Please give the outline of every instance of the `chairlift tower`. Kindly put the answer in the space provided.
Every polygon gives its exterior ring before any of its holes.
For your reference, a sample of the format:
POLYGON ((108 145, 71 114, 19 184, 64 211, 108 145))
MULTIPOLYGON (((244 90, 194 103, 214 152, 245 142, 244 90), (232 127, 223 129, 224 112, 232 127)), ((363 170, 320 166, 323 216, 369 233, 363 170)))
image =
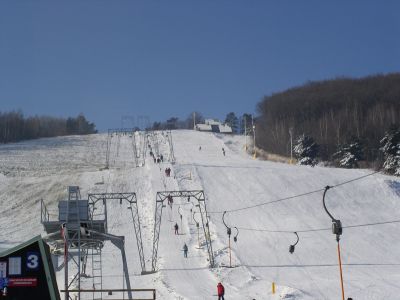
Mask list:
MULTIPOLYGON (((93 299, 102 299, 103 290, 102 289, 102 266, 101 251, 106 241, 111 241, 121 252, 123 267, 124 278, 127 289, 128 299, 132 299, 132 295, 130 282, 124 246, 125 240, 123 236, 115 236, 107 232, 107 209, 106 202, 108 195, 104 193, 101 202, 97 196, 89 196, 88 200, 82 200, 80 196, 80 190, 78 186, 68 186, 68 199, 59 202, 59 209, 58 220, 51 220, 49 212, 43 200, 41 200, 41 221, 47 234, 44 238, 53 247, 52 251, 53 255, 63 255, 64 259, 61 265, 56 267, 59 271, 64 267, 64 299, 68 300, 72 299, 72 292, 76 293, 77 299, 81 300, 81 281, 82 277, 87 277, 86 273, 87 263, 90 255, 91 257, 93 295, 93 299), (70 271, 75 273, 72 277, 68 276, 70 271)), ((122 194, 119 194, 118 200, 122 198, 122 194)), ((129 200, 134 204, 133 197, 129 200)))
MULTIPOLYGON (((146 273, 145 261, 144 256, 142 239, 140 222, 138 209, 137 202, 136 194, 132 192, 128 192, 126 193, 96 193, 88 194, 89 205, 97 210, 101 207, 101 210, 105 212, 104 217, 106 221, 106 227, 107 225, 107 202, 117 200, 121 206, 124 201, 128 204, 127 210, 128 208, 131 212, 131 215, 135 234, 137 242, 138 251, 142 272, 142 274, 146 273)), ((95 215, 93 209, 92 213, 92 217, 94 220, 98 218, 98 211, 95 215)), ((100 214, 101 219, 102 214, 100 214)))
MULTIPOLYGON (((105 168, 108 169, 110 165, 110 157, 113 140, 114 140, 116 136, 118 140, 117 143, 117 150, 119 153, 120 139, 122 136, 126 136, 132 139, 133 160, 134 162, 135 167, 139 167, 140 166, 139 162, 140 154, 140 145, 139 148, 139 152, 138 150, 138 146, 136 140, 135 129, 133 128, 119 128, 117 129, 108 129, 107 141, 106 150, 106 163, 105 168)), ((144 157, 143 160, 144 162, 144 157)))
POLYGON ((156 272, 158 252, 158 247, 160 235, 160 230, 162 218, 162 211, 164 206, 165 208, 164 202, 169 196, 173 198, 179 198, 188 199, 192 198, 197 200, 197 205, 201 219, 201 225, 204 233, 207 250, 208 252, 209 264, 211 268, 214 267, 214 257, 211 240, 208 221, 208 217, 204 192, 203 190, 195 190, 191 191, 167 191, 157 192, 156 197, 156 205, 154 225, 153 247, 152 260, 152 272, 156 272))

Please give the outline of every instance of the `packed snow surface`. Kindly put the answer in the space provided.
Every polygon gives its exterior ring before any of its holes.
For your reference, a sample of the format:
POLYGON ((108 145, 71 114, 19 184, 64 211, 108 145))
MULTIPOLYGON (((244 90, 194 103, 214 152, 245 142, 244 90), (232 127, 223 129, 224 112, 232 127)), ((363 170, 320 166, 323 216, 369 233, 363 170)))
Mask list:
MULTIPOLYGON (((108 228, 110 233, 124 236, 132 288, 156 288, 158 299, 216 299, 216 286, 218 282, 224 283, 227 299, 341 299, 341 293, 336 240, 330 229, 331 220, 322 206, 323 187, 339 185, 327 191, 325 203, 334 217, 341 220, 344 228, 340 241, 345 295, 354 299, 400 299, 400 278, 399 265, 400 241, 399 237, 400 222, 351 227, 356 225, 398 221, 400 209, 400 183, 398 178, 376 174, 354 181, 350 180, 372 173, 372 170, 355 170, 289 165, 255 159, 244 151, 244 137, 188 131, 173 131, 172 135, 176 164, 165 162, 156 165, 148 153, 144 166, 135 167, 132 157, 132 143, 129 136, 119 137, 110 149, 110 168, 104 170, 107 134, 44 139, 0 146, 0 249, 8 248, 45 232, 40 222, 40 200, 42 198, 56 219, 58 201, 66 199, 68 185, 79 185, 83 199, 92 192, 135 192, 137 196, 147 271, 151 269, 151 263, 156 195, 157 191, 204 190, 210 219, 209 224, 216 265, 212 270, 208 266, 208 256, 204 241, 204 234, 198 232, 190 210, 197 209, 185 199, 175 199, 172 209, 167 206, 163 210, 158 252, 157 273, 140 276, 141 270, 130 211, 117 201, 109 207, 108 228), (228 237, 221 217, 225 210, 225 223, 232 228, 231 245, 232 269, 229 260, 228 237), (289 254, 289 246, 297 241, 294 232, 298 232, 299 241, 293 254, 289 254), (182 248, 185 242, 189 248, 188 258, 184 258, 182 248), (174 235, 174 223, 179 223, 180 235, 174 235), (166 177, 164 171, 169 166, 172 170, 171 177, 166 177), (276 283, 276 293, 272 294, 272 282, 276 283), (183 215, 182 222, 178 212, 179 206, 183 215), (237 232, 238 227, 237 242, 232 241, 237 232), (313 192, 299 197, 290 197, 313 192)), ((107 241, 103 251, 103 287, 108 288, 123 288, 121 256, 117 248, 107 241)), ((170 155, 166 140, 159 138, 159 150, 166 158, 170 155)), ((63 269, 57 273, 58 287, 63 288, 63 269)), ((91 277, 83 279, 90 288, 91 277)))

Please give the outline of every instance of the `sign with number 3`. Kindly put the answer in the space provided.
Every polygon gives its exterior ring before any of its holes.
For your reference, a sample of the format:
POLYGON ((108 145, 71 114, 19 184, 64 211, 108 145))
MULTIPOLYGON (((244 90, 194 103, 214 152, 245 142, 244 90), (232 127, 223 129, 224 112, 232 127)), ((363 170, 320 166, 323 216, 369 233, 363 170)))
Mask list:
POLYGON ((26 266, 28 270, 37 270, 39 267, 39 253, 35 252, 27 252, 27 255, 26 266))

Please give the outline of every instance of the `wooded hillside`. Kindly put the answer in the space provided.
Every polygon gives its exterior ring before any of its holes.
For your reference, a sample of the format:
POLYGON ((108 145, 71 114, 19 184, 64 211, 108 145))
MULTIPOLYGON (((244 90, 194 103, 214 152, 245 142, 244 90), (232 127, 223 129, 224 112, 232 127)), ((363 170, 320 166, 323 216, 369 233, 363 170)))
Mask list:
POLYGON ((78 135, 96 133, 95 126, 93 123, 89 123, 83 114, 78 115, 76 118, 69 117, 68 119, 45 116, 41 116, 25 117, 21 111, 12 111, 10 112, 0 112, 0 143, 17 142, 17 141, 33 139, 44 137, 50 137, 68 135, 78 135))
POLYGON ((339 146, 349 141, 350 137, 357 137, 362 141, 364 157, 367 162, 374 162, 380 157, 379 142, 392 124, 399 125, 400 119, 400 72, 391 74, 371 76, 359 79, 342 78, 317 82, 311 82, 299 87, 292 88, 285 91, 264 97, 257 107, 260 115, 257 121, 257 128, 256 132, 257 146, 267 151, 286 156, 290 156, 290 136, 289 131, 292 127, 293 138, 303 134, 313 137, 319 146, 319 156, 324 160, 331 160, 333 155, 337 150, 339 146))

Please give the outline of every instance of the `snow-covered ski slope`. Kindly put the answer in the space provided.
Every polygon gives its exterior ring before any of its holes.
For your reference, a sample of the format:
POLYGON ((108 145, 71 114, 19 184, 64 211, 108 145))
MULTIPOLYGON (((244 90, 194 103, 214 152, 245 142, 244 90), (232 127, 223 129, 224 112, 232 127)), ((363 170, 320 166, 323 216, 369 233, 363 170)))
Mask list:
MULTIPOLYGON (((172 131, 176 161, 173 166, 167 162, 156 165, 148 154, 145 167, 133 168, 132 143, 128 136, 120 138, 119 144, 110 150, 110 170, 101 170, 105 163, 106 134, 77 137, 64 137, 38 140, 0 146, 0 248, 5 248, 26 240, 37 234, 44 234, 40 221, 40 198, 57 218, 57 202, 66 198, 67 185, 80 185, 83 198, 90 192, 136 192, 138 201, 147 271, 151 269, 151 261, 156 193, 165 190, 204 190, 210 218, 211 237, 217 267, 209 270, 203 234, 199 250, 197 230, 189 209, 197 209, 185 199, 175 199, 172 211, 168 206, 163 210, 158 257, 158 273, 140 276, 140 266, 131 215, 125 204, 121 205, 116 201, 109 209, 109 229, 111 233, 126 236, 126 248, 132 288, 156 288, 158 299, 216 299, 216 285, 220 280, 226 287, 226 299, 341 299, 336 239, 330 230, 331 222, 322 205, 322 191, 303 196, 261 205, 268 202, 322 189, 328 185, 332 186, 369 174, 372 170, 352 170, 318 167, 295 166, 253 159, 243 150, 244 138, 239 136, 226 136, 190 131, 172 131), (228 211, 224 218, 228 225, 239 229, 238 242, 232 242, 232 264, 235 268, 229 268, 228 237, 222 219, 222 211, 228 211), (289 245, 296 241, 295 230, 301 238, 293 254, 288 253, 289 245), (183 258, 182 247, 185 242, 189 247, 188 259, 183 258), (167 179, 163 171, 170 166, 173 174, 167 179), (174 235, 173 224, 179 223, 180 235, 174 235), (277 292, 272 296, 271 282, 276 282, 277 292), (182 224, 178 213, 179 205, 183 213, 182 224)), ((400 222, 379 225, 344 228, 340 243, 342 258, 345 295, 354 299, 400 299, 400 240, 398 236, 400 222)), ((385 222, 400 219, 400 181, 396 178, 379 174, 338 186, 327 192, 326 203, 333 216, 341 220, 344 226, 385 222)), ((118 250, 108 242, 103 251, 103 287, 122 288, 122 269, 118 250)), ((158 147, 167 158, 168 144, 161 138, 158 147)), ((63 282, 63 271, 58 274, 59 285, 63 282)), ((90 287, 91 278, 87 278, 86 287, 90 287)))

